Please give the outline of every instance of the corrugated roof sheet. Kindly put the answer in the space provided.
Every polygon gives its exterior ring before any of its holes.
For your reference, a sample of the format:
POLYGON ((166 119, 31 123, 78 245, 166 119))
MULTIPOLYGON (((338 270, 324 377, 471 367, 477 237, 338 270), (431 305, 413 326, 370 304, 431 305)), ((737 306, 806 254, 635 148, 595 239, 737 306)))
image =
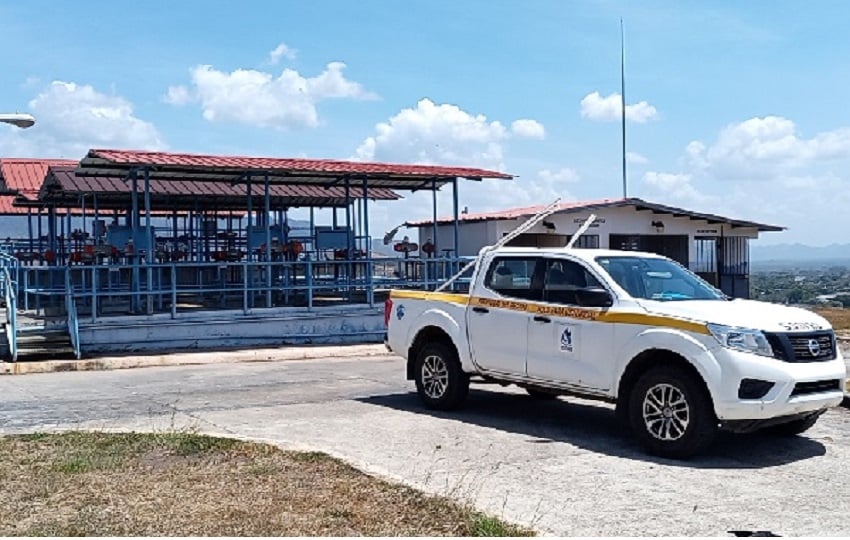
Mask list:
POLYGON ((15 199, 15 195, 0 195, 0 215, 27 215, 27 208, 15 207, 12 204, 15 199))
POLYGON ((5 188, 10 191, 16 191, 29 198, 34 198, 40 189, 48 169, 52 165, 73 167, 78 165, 78 161, 57 159, 1 158, 0 163, 0 175, 5 188))
MULTIPOLYGON (((632 206, 639 210, 649 210, 661 214, 670 214, 677 217, 686 217, 696 220, 704 220, 710 223, 727 223, 735 227, 748 227, 757 228, 760 232, 783 231, 783 227, 730 218, 712 214, 697 212, 676 207, 645 201, 639 198, 617 198, 586 201, 574 201, 561 203, 556 212, 569 212, 614 207, 632 206)), ((530 217, 544 210, 549 205, 534 205, 536 206, 521 207, 498 211, 462 214, 458 216, 460 222, 470 222, 496 220, 509 220, 530 217)), ((423 227, 432 226, 434 220, 421 220, 405 223, 408 227, 423 227)), ((437 224, 447 224, 455 222, 453 217, 442 217, 437 219, 437 224)))
POLYGON ((122 176, 132 167, 149 166, 151 178, 167 178, 175 172, 182 173, 183 177, 194 174, 200 174, 211 178, 215 175, 232 176, 253 172, 260 174, 269 174, 270 180, 276 183, 295 183, 326 184, 348 176, 354 176, 353 182, 366 180, 370 187, 385 187, 405 189, 429 189, 433 180, 440 185, 455 178, 481 179, 488 178, 510 179, 514 176, 505 173, 477 168, 387 163, 362 162, 322 159, 278 158, 204 155, 176 153, 99 149, 92 149, 80 163, 77 174, 122 176))
MULTIPOLYGON (((245 183, 234 184, 224 181, 212 182, 188 180, 161 180, 151 179, 150 186, 153 206, 177 207, 191 209, 201 197, 205 206, 224 208, 246 208, 247 190, 245 183)), ((51 167, 46 181, 40 194, 41 199, 57 202, 74 203, 81 194, 98 194, 100 204, 107 204, 110 199, 124 205, 128 204, 132 184, 122 178, 112 177, 76 176, 72 167, 51 167)), ((345 188, 341 186, 324 187, 289 184, 274 184, 269 186, 270 196, 274 207, 319 206, 341 206, 345 204, 345 188)), ((389 188, 374 188, 368 190, 367 195, 371 200, 395 200, 401 197, 389 188)), ((256 198, 264 197, 264 185, 258 181, 251 184, 251 193, 256 198)), ((362 188, 352 186, 349 190, 351 199, 362 198, 362 188)), ((143 190, 143 182, 138 181, 139 192, 143 190)))

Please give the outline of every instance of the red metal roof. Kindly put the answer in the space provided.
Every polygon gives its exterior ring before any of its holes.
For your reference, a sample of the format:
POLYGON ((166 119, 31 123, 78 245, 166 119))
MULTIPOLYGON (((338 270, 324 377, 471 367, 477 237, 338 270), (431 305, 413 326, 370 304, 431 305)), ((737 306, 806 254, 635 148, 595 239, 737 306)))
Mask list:
MULTIPOLYGON (((513 208, 499 211, 494 211, 460 214, 458 217, 460 222, 490 221, 501 220, 510 220, 525 217, 530 217, 544 210, 548 205, 543 204, 530 206, 513 208)), ((622 203, 626 199, 603 199, 592 201, 574 201, 559 203, 557 212, 573 209, 577 210, 594 207, 607 206, 618 203, 622 203)), ((406 223, 407 226, 415 227, 428 226, 434 222, 429 219, 410 222, 406 223)), ((453 223, 454 217, 438 217, 437 224, 453 223)))
POLYGON ((0 195, 0 215, 27 215, 27 209, 25 208, 12 206, 12 204, 15 199, 15 195, 0 195))
MULTIPOLYGON (((632 206, 639 210, 649 210, 659 214, 670 214, 676 217, 685 217, 696 220, 702 220, 712 223, 727 223, 735 227, 750 227, 755 228, 762 232, 769 231, 783 231, 783 227, 730 218, 712 214, 703 213, 646 201, 639 198, 616 198, 585 201, 572 201, 559 204, 556 212, 590 210, 600 208, 632 206)), ((549 205, 537 205, 533 206, 515 208, 499 211, 462 214, 458 216, 460 222, 470 222, 494 220, 509 220, 530 217, 544 210, 549 205)), ((406 223, 409 227, 425 227, 432 226, 434 220, 420 220, 406 223)), ((447 224, 455 222, 453 217, 442 217, 437 219, 437 224, 447 224)))
MULTIPOLYGON (((152 205, 170 209, 176 207, 191 209, 200 199, 205 207, 245 208, 247 200, 247 189, 244 183, 233 185, 229 182, 220 180, 216 182, 189 180, 163 180, 151 179, 150 184, 152 205)), ((44 200, 77 205, 81 194, 97 194, 103 204, 109 199, 120 200, 125 204, 130 198, 126 195, 131 193, 131 183, 123 178, 87 176, 76 176, 72 167, 51 167, 39 197, 44 200)), ((321 206, 344 206, 346 201, 345 188, 340 186, 325 187, 312 185, 274 184, 268 187, 274 207, 321 206)), ((401 197, 388 188, 374 188, 367 191, 368 197, 373 200, 395 200, 401 197)), ((264 196, 264 185, 254 182, 251 186, 251 193, 256 198, 264 196)), ((362 188, 358 186, 349 188, 350 199, 362 198, 362 188)), ((139 181, 138 188, 141 193, 143 183, 139 181)))
POLYGON ((454 178, 466 178, 479 180, 485 178, 510 179, 514 176, 505 173, 475 168, 425 165, 362 162, 322 159, 278 158, 202 155, 178 153, 99 149, 92 149, 80 163, 78 174, 124 176, 115 171, 126 172, 131 167, 150 167, 150 177, 167 178, 169 173, 182 172, 184 177, 190 174, 202 174, 208 177, 214 174, 239 175, 248 172, 270 175, 270 181, 286 183, 324 183, 347 176, 356 176, 354 182, 366 180, 370 187, 392 187, 404 189, 423 189, 431 187, 429 181, 436 180, 442 184, 454 178))
POLYGON ((36 159, 14 158, 1 158, 0 163, 0 174, 7 190, 19 192, 28 198, 34 198, 41 186, 50 165, 75 167, 78 161, 58 159, 36 159))

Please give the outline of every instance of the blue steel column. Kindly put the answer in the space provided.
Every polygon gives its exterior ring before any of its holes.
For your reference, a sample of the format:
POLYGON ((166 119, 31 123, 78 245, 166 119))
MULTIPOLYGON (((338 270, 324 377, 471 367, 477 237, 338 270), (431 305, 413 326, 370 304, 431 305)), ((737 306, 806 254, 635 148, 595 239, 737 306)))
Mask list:
POLYGON ((132 273, 132 284, 131 286, 132 300, 131 312, 135 313, 140 312, 140 300, 139 296, 140 284, 140 279, 137 254, 139 247, 135 243, 138 221, 138 182, 136 169, 130 170, 131 182, 131 234, 130 238, 133 239, 134 247, 134 251, 131 259, 132 273))
POLYGON ((63 264, 67 264, 70 265, 70 251, 71 245, 70 238, 71 240, 72 218, 72 213, 71 208, 66 208, 67 213, 66 215, 67 231, 63 235, 63 264))
POLYGON ((347 175, 345 178, 345 193, 346 207, 345 216, 346 220, 345 223, 347 239, 347 251, 346 258, 349 262, 346 263, 347 291, 347 296, 348 302, 351 302, 351 296, 352 276, 353 266, 351 262, 353 259, 353 246, 351 230, 351 209, 350 186, 350 179, 347 175))
MULTIPOLYGON (((432 231, 433 257, 436 259, 439 255, 437 239, 437 182, 435 177, 432 181, 432 206, 433 216, 432 231)), ((437 265, 436 260, 432 266, 434 283, 435 289, 437 286, 437 265)), ((428 263, 427 258, 425 262, 426 269, 427 269, 428 263)))
POLYGON ((253 221, 252 216, 253 209, 252 202, 253 195, 252 191, 251 174, 247 172, 246 176, 247 194, 248 198, 247 203, 246 243, 246 263, 244 267, 243 285, 245 289, 244 294, 244 304, 243 309, 247 310, 253 307, 253 295, 248 293, 248 288, 251 287, 253 280, 253 275, 251 263, 253 260, 253 255, 251 247, 251 241, 252 225, 253 221))
POLYGON ((362 211, 362 221, 363 233, 365 237, 366 267, 366 273, 367 301, 370 307, 374 306, 373 271, 371 245, 371 239, 369 227, 368 202, 368 186, 367 177, 363 178, 363 187, 361 207, 362 211))
POLYGON ((97 198, 97 194, 93 194, 93 210, 94 214, 92 230, 91 234, 95 248, 94 260, 92 262, 92 315, 91 322, 95 323, 97 319, 98 304, 98 300, 97 296, 98 292, 98 267, 99 263, 98 258, 98 249, 97 251, 98 241, 96 231, 99 218, 99 210, 97 198))
POLYGON ((147 248, 146 251, 146 286, 147 290, 146 301, 146 308, 147 314, 151 314, 153 309, 152 299, 152 272, 151 265, 153 261, 154 239, 151 228, 150 176, 149 173, 149 168, 144 168, 144 202, 146 215, 145 218, 145 232, 147 248))
POLYGON ((266 250, 265 251, 266 271, 266 307, 270 308, 272 304, 271 285, 272 287, 271 262, 271 248, 270 205, 269 178, 268 172, 264 178, 264 215, 265 237, 266 250))
POLYGON ((308 263, 306 268, 307 278, 307 285, 308 309, 312 309, 313 305, 313 266, 311 261, 314 260, 318 261, 319 259, 315 236, 315 209, 311 205, 309 212, 310 227, 309 232, 311 245, 312 255, 307 257, 308 263))
POLYGON ((32 216, 31 207, 27 207, 28 230, 29 244, 29 251, 31 255, 34 250, 33 228, 32 221, 32 216))
POLYGON ((459 271, 460 267, 459 258, 460 257, 459 250, 459 203, 458 182, 458 178, 453 178, 453 216, 454 222, 453 226, 454 248, 454 260, 450 266, 452 275, 459 271))
POLYGON ((40 255, 43 256, 43 248, 42 239, 43 235, 42 218, 42 209, 43 208, 39 207, 38 212, 38 221, 37 225, 38 241, 38 250, 40 255))
POLYGON ((250 243, 251 242, 252 222, 252 194, 251 175, 249 172, 246 176, 247 194, 248 199, 247 202, 247 212, 246 235, 246 255, 249 262, 253 259, 250 243))

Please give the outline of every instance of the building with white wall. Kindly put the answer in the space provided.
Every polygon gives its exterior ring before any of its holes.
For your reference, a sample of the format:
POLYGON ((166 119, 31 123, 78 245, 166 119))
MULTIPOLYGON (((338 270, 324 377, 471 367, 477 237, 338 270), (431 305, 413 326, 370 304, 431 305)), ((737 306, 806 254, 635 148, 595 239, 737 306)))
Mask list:
MULTIPOLYGON (((576 243, 576 247, 648 251, 668 256, 686 266, 731 296, 747 297, 749 293, 749 241, 758 238, 760 233, 782 231, 782 227, 698 212, 650 202, 637 198, 622 198, 562 203, 558 210, 526 233, 516 238, 510 245, 532 247, 557 247, 566 245, 572 235, 591 214, 597 215, 594 223, 576 243)), ((543 210, 543 205, 492 212, 464 213, 458 217, 458 242, 455 250, 455 222, 453 218, 412 222, 407 225, 418 229, 420 242, 424 245, 436 239, 435 256, 475 256, 482 247, 493 244, 527 219, 543 210)))

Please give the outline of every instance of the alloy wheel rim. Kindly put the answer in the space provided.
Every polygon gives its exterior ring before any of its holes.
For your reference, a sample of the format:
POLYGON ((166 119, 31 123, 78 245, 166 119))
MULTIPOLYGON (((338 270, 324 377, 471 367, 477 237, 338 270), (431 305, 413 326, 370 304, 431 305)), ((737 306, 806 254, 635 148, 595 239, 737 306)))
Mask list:
POLYGON ((665 383, 659 383, 648 389, 643 400, 643 417, 647 432, 655 438, 664 441, 674 441, 679 439, 686 433, 690 420, 690 407, 684 394, 678 387, 665 383))
POLYGON ((435 355, 429 355, 424 360, 422 368, 422 383, 425 394, 432 399, 440 399, 445 393, 448 386, 448 369, 445 360, 439 356, 435 355))

